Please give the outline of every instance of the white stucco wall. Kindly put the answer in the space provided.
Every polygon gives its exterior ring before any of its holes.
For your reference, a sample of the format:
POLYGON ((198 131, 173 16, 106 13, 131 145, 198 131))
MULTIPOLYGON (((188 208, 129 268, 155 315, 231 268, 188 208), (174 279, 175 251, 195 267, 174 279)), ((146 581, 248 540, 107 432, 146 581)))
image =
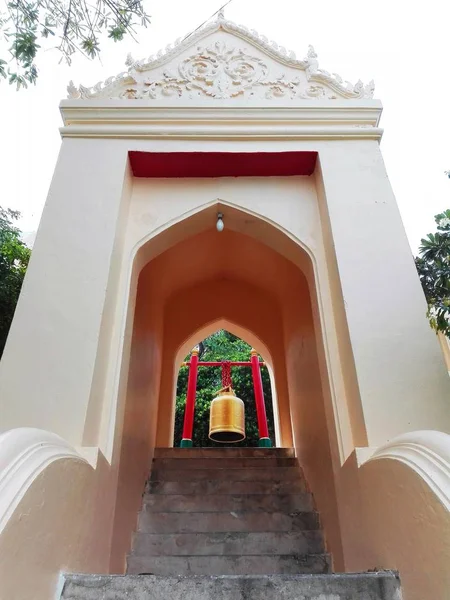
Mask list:
POLYGON ((0 364, 0 431, 21 426, 31 426, 54 431, 76 446, 84 442, 84 430, 98 350, 100 326, 106 300, 113 251, 121 206, 126 200, 123 193, 128 160, 125 148, 111 147, 107 140, 92 141, 67 139, 63 142, 30 262, 5 351, 0 364))
POLYGON ((325 193, 338 267, 369 445, 376 446, 384 443, 398 434, 419 429, 434 429, 450 432, 449 390, 442 353, 425 317, 426 305, 402 222, 386 172, 379 147, 376 142, 353 142, 328 143, 320 153, 320 157, 325 193))

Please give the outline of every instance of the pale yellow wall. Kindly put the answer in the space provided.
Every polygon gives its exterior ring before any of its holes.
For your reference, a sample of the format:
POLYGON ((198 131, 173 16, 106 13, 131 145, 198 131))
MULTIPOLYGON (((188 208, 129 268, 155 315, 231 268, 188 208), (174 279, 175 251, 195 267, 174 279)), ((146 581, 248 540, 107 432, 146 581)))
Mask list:
POLYGON ((122 205, 127 199, 127 152, 123 144, 112 148, 108 140, 97 140, 67 139, 63 142, 27 273, 6 348, 0 364, 0 431, 20 426, 31 426, 54 431, 76 446, 83 442, 97 356, 101 321, 108 294, 114 291, 108 289, 111 264, 122 205))
MULTIPOLYGON (((64 139, 24 286, 0 367, 0 431, 31 425, 55 432, 98 462, 95 470, 74 460, 57 460, 33 482, 0 538, 0 581, 8 600, 50 600, 59 570, 122 571, 155 443, 170 443, 175 375, 181 347, 207 325, 225 319, 248 331, 269 350, 275 375, 283 443, 294 443, 321 511, 328 544, 338 568, 400 567, 409 600, 425 600, 428 577, 435 600, 447 600, 441 568, 447 555, 441 537, 447 522, 440 504, 410 469, 381 460, 358 467, 355 448, 381 445, 401 432, 427 428, 450 432, 449 379, 437 342, 426 321, 423 296, 380 153, 380 102, 367 99, 290 98, 289 94, 268 98, 266 86, 257 84, 248 95, 227 99, 198 95, 147 100, 73 99, 62 104, 64 139), (128 150, 151 152, 256 152, 317 151, 317 172, 311 177, 132 180, 128 164, 128 150), (214 227, 217 210, 223 211, 231 256, 217 248, 214 227), (203 260, 185 266, 202 235, 203 260), (196 297, 201 292, 208 300, 209 312, 200 310, 196 297), (424 548, 439 549, 436 562, 424 548), (214 303, 214 288, 222 292, 220 302, 214 303), (240 291, 230 295, 229 281, 240 291), (182 309, 188 307, 188 318, 182 318, 182 309)), ((239 48, 248 46, 277 79, 282 72, 297 77, 304 92, 309 78, 324 75, 294 67, 272 48, 268 53, 242 30, 237 35, 211 30, 208 43, 224 40, 239 48)), ((182 51, 172 66, 192 52, 192 47, 177 48, 182 51)), ((168 65, 160 61, 152 74, 160 76, 168 65)))
POLYGON ((402 575, 406 600, 421 600, 425 598, 447 599, 450 589, 450 520, 448 510, 438 501, 428 485, 408 467, 394 460, 385 460, 387 464, 371 463, 363 466, 360 474, 365 522, 369 524, 371 564, 380 568, 397 568, 402 575))
POLYGON ((83 435, 82 446, 99 446, 108 458, 111 458, 111 448, 108 449, 102 429, 103 401, 111 367, 111 349, 114 345, 114 338, 118 333, 115 323, 120 286, 123 275, 121 265, 128 219, 129 204, 133 182, 133 178, 130 167, 127 166, 117 221, 114 243, 112 250, 109 269, 107 292, 102 314, 94 373, 90 394, 83 435))
POLYGON ((365 525, 365 530, 348 532, 353 538, 353 542, 347 551, 346 570, 356 570, 372 568, 383 569, 398 569, 401 575, 405 600, 422 600, 426 598, 442 600, 448 600, 450 587, 450 521, 448 509, 439 500, 425 481, 408 466, 396 460, 386 459, 366 463, 357 471, 353 469, 354 484, 353 491, 361 497, 362 521, 365 525))
POLYGON ((450 351, 449 338, 444 335, 440 332, 437 336, 439 340, 443 354, 446 366, 448 370, 448 371, 450 375, 450 351))
MULTIPOLYGON (((388 436, 380 403, 384 397, 391 407, 395 394, 416 399, 407 406, 417 414, 409 427, 419 426, 423 417, 425 427, 448 427, 444 403, 448 384, 436 344, 425 320, 423 304, 396 209, 389 208, 386 220, 393 220, 392 231, 400 229, 400 234, 379 235, 371 241, 371 257, 388 250, 386 240, 392 240, 389 257, 399 251, 401 270, 405 261, 408 283, 406 288, 380 276, 376 283, 358 279, 361 273, 367 278, 364 259, 352 277, 353 262, 359 252, 347 249, 347 228, 354 235, 353 248, 368 240, 360 238, 368 222, 359 196, 372 197, 363 186, 377 190, 379 202, 372 201, 382 228, 384 207, 393 204, 378 157, 378 146, 370 141, 336 142, 265 142, 265 149, 318 149, 324 175, 326 200, 332 222, 339 272, 344 275, 342 283, 357 375, 360 399, 354 384, 345 386, 343 381, 353 369, 340 369, 350 359, 340 352, 330 288, 331 260, 326 260, 321 235, 321 218, 318 212, 313 178, 306 178, 300 190, 297 178, 262 178, 187 180, 134 180, 120 271, 120 280, 114 308, 113 329, 107 355, 109 366, 105 374, 101 359, 92 373, 97 347, 105 338, 100 336, 102 309, 107 295, 116 293, 105 284, 110 272, 117 224, 109 226, 109 217, 119 216, 126 162, 127 140, 101 141, 65 140, 34 254, 0 370, 0 400, 7 408, 3 428, 30 424, 58 432, 77 445, 87 438, 94 444, 97 417, 99 396, 92 397, 92 383, 103 382, 101 433, 97 442, 110 459, 112 452, 119 382, 116 375, 121 370, 130 280, 130 261, 141 240, 152 237, 172 223, 173 243, 188 233, 179 220, 218 198, 262 216, 305 244, 312 251, 320 298, 318 309, 325 338, 324 360, 331 375, 332 419, 336 421, 338 460, 344 461, 361 438, 360 414, 355 432, 350 431, 349 402, 352 406, 351 417, 359 411, 358 402, 364 402, 364 419, 372 421, 372 441, 386 441, 388 436), (64 257, 53 249, 58 221, 72 224, 64 257), (32 376, 26 380, 17 373, 14 357, 26 338, 27 342, 20 369, 28 369, 32 376), (81 272, 76 267, 87 248, 95 257, 81 272), (422 403, 418 378, 427 382, 428 400, 422 403), (397 319, 397 309, 408 297, 413 299, 397 319), (42 372, 56 373, 43 387, 41 380, 42 372), (379 355, 385 339, 392 352, 379 355), (367 314, 377 317, 376 327, 368 325, 367 314), (398 301, 392 302, 386 287, 394 290, 398 301), (348 183, 356 170, 359 183, 348 183), (332 165, 336 154, 336 164, 346 163, 341 170, 332 165), (374 162, 374 169, 365 169, 362 156, 369 166, 374 162), (36 348, 49 347, 49 353, 40 353, 36 348), (85 421, 87 416, 94 415, 94 425, 85 421), (370 177, 377 179, 377 186, 369 186, 370 177), (376 364, 397 366, 377 369, 376 364), (91 284, 89 307, 85 305, 91 284), (82 165, 68 174, 73 164, 82 165), (388 306, 378 311, 381 300, 388 306), (393 326, 399 334, 389 336, 393 326), (35 410, 41 404, 50 410, 35 410), (90 346, 79 352, 86 341, 90 346), (83 212, 81 226, 76 223, 83 212), (416 380, 405 377, 412 372, 416 380), (34 333, 30 342, 31 321, 34 333), (77 204, 77 216, 71 216, 77 204)), ((185 150, 233 148, 223 142, 191 142, 186 142, 185 150)), ((175 142, 133 142, 133 149, 176 149, 175 142)), ((405 412, 402 408, 392 420, 392 435, 402 430, 405 412)), ((262 242, 273 244, 272 237, 260 226, 262 242)), ((149 261, 144 248, 137 258, 142 265, 149 261)), ((200 222, 192 222, 193 234, 202 229, 200 222)), ((395 276, 395 265, 387 261, 395 276)), ((343 304, 335 294, 335 304, 343 304)))
POLYGON ((101 456, 96 471, 87 464, 72 458, 59 460, 51 464, 33 482, 0 536, 0 598, 7 600, 49 600, 54 598, 60 571, 71 571, 108 573, 109 567, 108 561, 113 514, 110 499, 116 489, 108 483, 108 465, 101 456))
POLYGON ((131 344, 130 367, 126 392, 126 402, 122 440, 120 451, 119 471, 110 567, 111 572, 123 572, 125 568, 125 556, 129 552, 131 543, 131 534, 136 528, 137 514, 141 507, 143 489, 151 468, 151 463, 155 446, 163 340, 162 335, 162 307, 160 297, 151 295, 151 290, 142 285, 139 281, 131 344))
MULTIPOLYGON (((312 295, 313 308, 316 322, 321 318, 318 312, 317 301, 325 302, 323 319, 325 328, 328 320, 332 320, 330 326, 336 334, 327 337, 328 362, 330 366, 330 370, 334 375, 332 384, 334 388, 336 396, 340 398, 340 405, 345 398, 345 413, 343 405, 335 409, 334 416, 329 401, 329 431, 335 440, 336 448, 335 463, 343 463, 356 446, 367 446, 367 435, 359 388, 346 316, 346 307, 343 301, 342 288, 331 228, 330 215, 327 208, 322 170, 319 158, 315 173, 315 179, 323 242, 323 247, 330 290, 330 295, 318 300, 312 295), (344 412, 344 418, 339 419, 337 410, 344 412), (340 356, 340 362, 336 362, 336 356, 340 356), (337 427, 332 425, 335 419, 337 427)), ((319 346, 319 355, 323 379, 327 380, 326 355, 319 346)))
POLYGON ((307 282, 299 273, 292 272, 291 288, 283 306, 283 319, 291 415, 296 451, 319 510, 328 548, 333 557, 335 570, 343 571, 343 560, 340 529, 329 437, 325 413, 323 387, 321 380, 318 358, 317 341, 321 339, 320 332, 315 332, 307 282))
MULTIPOLYGON (((81 551, 101 534, 106 545, 100 561, 119 571, 122 567, 156 434, 157 404, 161 373, 173 368, 174 353, 185 340, 173 344, 168 367, 161 340, 165 302, 190 282, 188 270, 178 269, 177 292, 169 278, 158 278, 154 323, 141 316, 137 283, 139 272, 148 262, 186 238, 214 230, 216 211, 223 210, 227 230, 252 237, 302 270, 310 287, 311 317, 302 322, 306 304, 296 304, 290 288, 276 298, 280 308, 285 346, 292 351, 284 371, 292 409, 285 422, 294 424, 295 443, 322 512, 328 540, 339 564, 338 531, 340 527, 345 567, 350 569, 363 529, 378 553, 384 543, 369 530, 350 526, 348 506, 355 499, 354 521, 366 525, 369 503, 365 490, 358 509, 359 477, 345 476, 342 466, 359 443, 379 445, 402 431, 424 427, 449 431, 448 378, 434 334, 428 329, 422 295, 376 143, 368 141, 310 141, 251 142, 246 149, 318 149, 324 181, 322 190, 314 177, 127 181, 127 149, 179 150, 179 141, 65 140, 15 319, 0 368, 1 428, 31 425, 57 432, 76 446, 88 443, 103 450, 106 470, 95 470, 95 484, 83 470, 78 487, 89 486, 93 495, 85 494, 86 510, 108 517, 108 525, 94 518, 90 531, 78 537, 84 512, 78 510, 77 497, 56 495, 61 487, 71 490, 72 472, 50 480, 45 493, 55 494, 55 516, 72 506, 73 528, 67 530, 67 546, 80 539, 79 549, 65 559, 63 551, 42 570, 42 581, 49 586, 58 569, 100 570, 90 553, 81 551), (294 373, 294 363, 303 365, 307 378, 294 373), (299 360, 303 342, 309 353, 306 362, 299 360), (135 304, 138 308, 134 342, 132 338, 135 304), (282 308, 286 293, 293 298, 282 308), (320 449, 321 464, 312 449, 320 449)), ((28 536, 38 541, 42 523, 48 523, 48 551, 60 525, 36 510, 41 517, 29 522, 28 536)), ((184 150, 242 149, 241 143, 188 141, 184 150)), ((383 550, 386 561, 399 551, 395 531, 403 533, 392 519, 393 533, 383 550)), ((205 274, 217 275, 207 264, 199 265, 197 285, 205 285, 205 274)), ((25 536, 15 512, 10 535, 25 536)), ((247 285, 255 284, 242 261, 240 277, 247 285)), ((278 342, 267 341, 276 368, 278 342)), ((40 489, 34 487, 24 499, 34 505, 40 489)), ((361 554, 363 568, 370 568, 372 554, 361 554)), ((404 504, 406 519, 413 518, 414 504, 404 504)), ((184 335, 191 336, 201 324, 198 319, 184 335)), ((399 491, 385 502, 395 505, 399 491)))
POLYGON ((330 221, 357 378, 367 434, 368 445, 377 446, 406 431, 421 429, 433 429, 450 432, 450 412, 448 408, 449 382, 438 343, 426 320, 426 305, 410 249, 378 145, 375 141, 337 142, 321 148, 320 161, 324 184, 324 198, 330 221))

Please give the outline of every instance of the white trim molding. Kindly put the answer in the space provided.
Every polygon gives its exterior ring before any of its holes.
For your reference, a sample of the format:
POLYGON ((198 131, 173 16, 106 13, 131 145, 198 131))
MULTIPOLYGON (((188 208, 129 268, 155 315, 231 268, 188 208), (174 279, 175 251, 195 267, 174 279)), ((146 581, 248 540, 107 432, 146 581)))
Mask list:
POLYGON ((366 460, 359 465, 360 467, 370 462, 386 459, 396 460, 410 467, 427 483, 448 511, 450 511, 450 435, 443 432, 430 430, 416 431, 400 435, 378 449, 366 460))
POLYGON ((55 434, 47 431, 33 428, 16 428, 8 431, 0 435, 0 534, 19 503, 33 482, 45 468, 55 461, 68 458, 89 464, 75 449, 62 438, 55 434))
POLYGON ((357 139, 380 140, 383 132, 379 125, 382 108, 378 100, 362 100, 351 105, 343 101, 299 101, 295 107, 282 102, 268 107, 257 101, 251 105, 239 102, 233 105, 223 104, 215 109, 209 106, 187 106, 180 103, 170 104, 156 101, 150 105, 147 101, 139 100, 127 101, 91 99, 82 101, 66 100, 59 105, 65 125, 60 130, 62 137, 103 138, 187 139, 292 140, 357 139))

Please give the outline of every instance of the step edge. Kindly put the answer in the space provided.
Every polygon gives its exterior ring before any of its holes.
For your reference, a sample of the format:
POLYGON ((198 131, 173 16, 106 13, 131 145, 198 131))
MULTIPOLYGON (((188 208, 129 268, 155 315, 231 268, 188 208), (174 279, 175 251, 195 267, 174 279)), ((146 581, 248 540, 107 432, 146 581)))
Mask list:
MULTIPOLYGON (((165 532, 159 535, 180 535, 183 533, 189 533, 193 535, 197 534, 206 533, 213 535, 223 533, 274 533, 274 531, 267 531, 262 532, 258 531, 254 532, 238 531, 233 531, 229 532, 221 531, 214 531, 208 532, 202 531, 180 532, 175 531, 173 532, 165 532)), ((141 531, 133 532, 132 540, 135 540, 137 535, 150 533, 152 532, 141 531)), ((321 530, 317 529, 307 529, 305 530, 298 530, 299 533, 308 533, 321 530)), ((290 530, 280 530, 281 533, 286 533, 290 530)), ((322 541, 325 541, 325 538, 322 538, 322 541)))
MULTIPOLYGON (((190 492, 182 493, 182 494, 171 492, 152 492, 150 493, 146 493, 142 498, 150 496, 152 497, 157 496, 170 496, 175 495, 192 496, 196 496, 200 494, 194 492, 188 493, 190 492)), ((211 493, 210 491, 209 493, 205 492, 203 496, 226 496, 237 495, 230 492, 223 491, 225 492, 211 493)), ((253 496, 267 496, 268 494, 262 491, 263 492, 257 492, 250 494, 253 496)), ((310 493, 308 492, 298 492, 301 493, 310 493)), ((279 495, 275 493, 274 495, 279 495)))
POLYGON ((207 559, 212 557, 216 558, 233 559, 240 559, 257 558, 262 556, 279 558, 282 557, 292 559, 300 559, 322 557, 330 558, 332 554, 325 552, 309 552, 304 554, 299 553, 295 554, 296 553, 266 554, 247 554, 243 555, 237 554, 226 555, 222 554, 209 554, 199 555, 195 554, 175 555, 164 555, 152 556, 129 553, 127 556, 127 560, 131 558, 135 558, 152 560, 159 559, 176 559, 199 558, 203 558, 207 559))
MULTIPOLYGON (((159 514, 178 514, 187 515, 222 514, 228 514, 231 512, 238 514, 255 514, 281 515, 294 517, 296 516, 310 514, 317 515, 319 518, 320 512, 316 510, 294 510, 289 512, 279 511, 272 511, 268 513, 264 513, 263 511, 245 510, 236 510, 232 511, 228 510, 222 511, 223 510, 213 511, 206 511, 202 510, 194 511, 172 510, 174 511, 158 511, 159 514)), ((148 514, 142 508, 137 514, 148 514)))
POLYGON ((235 448, 229 447, 223 448, 217 447, 187 448, 154 448, 154 456, 157 458, 161 458, 157 454, 185 454, 198 454, 205 453, 216 454, 225 453, 232 454, 234 453, 243 455, 244 458, 246 454, 250 455, 253 453, 260 453, 268 456, 280 454, 291 454, 294 456, 286 456, 286 458, 290 458, 295 457, 295 449, 282 447, 262 448, 254 446, 256 447, 242 448, 235 448))
MULTIPOLYGON (((249 470, 253 469, 256 470, 263 469, 267 469, 267 467, 247 466, 249 467, 241 466, 234 467, 218 467, 218 469, 222 469, 227 470, 231 469, 236 470, 249 470)), ((286 465, 288 466, 283 466, 269 467, 274 470, 285 469, 296 469, 301 470, 301 466, 293 465, 292 466, 286 465)), ((210 467, 196 467, 191 470, 208 470, 210 467)), ((197 460, 195 459, 173 459, 174 461, 189 460, 197 460)), ((183 467, 177 465, 174 470, 179 470, 183 467)), ((164 460, 162 459, 152 459, 155 460, 164 460)), ((171 458, 166 460, 172 460, 171 458)), ((210 460, 209 458, 204 460, 210 460)))
POLYGON ((152 498, 160 496, 168 496, 187 497, 185 496, 193 497, 210 498, 226 496, 227 497, 243 497, 248 498, 259 497, 263 496, 268 498, 271 497, 283 498, 290 497, 311 497, 312 493, 308 491, 296 492, 298 493, 288 494, 285 493, 281 494, 274 493, 270 494, 263 494, 259 493, 251 494, 244 493, 240 494, 231 494, 211 493, 207 494, 183 493, 152 494, 147 495, 152 498))
POLYGON ((125 578, 144 578, 151 577, 165 579, 171 578, 175 580, 182 579, 257 579, 268 579, 274 576, 293 580, 299 578, 336 578, 355 579, 360 577, 375 578, 389 577, 396 578, 400 578, 397 570, 393 569, 387 570, 371 571, 342 572, 323 574, 325 573, 315 574, 284 574, 236 575, 176 575, 170 576, 162 575, 140 574, 115 574, 65 573, 62 574, 65 579, 70 579, 109 578, 114 579, 125 578))

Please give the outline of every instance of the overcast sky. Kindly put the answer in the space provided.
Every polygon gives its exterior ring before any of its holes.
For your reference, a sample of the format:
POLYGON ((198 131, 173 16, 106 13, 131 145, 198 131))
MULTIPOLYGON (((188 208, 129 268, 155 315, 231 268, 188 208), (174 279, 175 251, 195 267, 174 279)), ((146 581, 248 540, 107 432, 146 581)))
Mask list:
MULTIPOLYGON (((381 145, 391 183, 393 187, 412 249, 416 251, 421 237, 435 228, 433 216, 450 206, 450 181, 443 172, 450 168, 450 78, 449 74, 450 40, 450 3, 432 0, 425 3, 381 0, 371 3, 354 0, 304 2, 288 0, 264 3, 256 0, 233 0, 226 10, 226 17, 264 34, 304 58, 309 43, 315 47, 321 68, 338 73, 345 79, 355 82, 360 78, 366 83, 373 78, 376 84, 375 97, 382 100, 384 108, 381 124, 385 131, 381 145)), ((4 82, 0 83, 1 186, 0 205, 20 210, 22 214, 21 227, 25 232, 37 229, 59 150, 60 140, 58 129, 62 124, 57 104, 67 95, 66 88, 69 80, 89 86, 125 70, 124 62, 129 51, 135 59, 146 57, 194 29, 209 17, 224 1, 147 0, 147 9, 152 17, 152 25, 146 30, 138 30, 138 44, 129 39, 117 44, 104 42, 101 62, 76 57, 70 67, 58 63, 59 57, 55 51, 46 51, 37 62, 40 72, 37 86, 18 92, 4 82)))

